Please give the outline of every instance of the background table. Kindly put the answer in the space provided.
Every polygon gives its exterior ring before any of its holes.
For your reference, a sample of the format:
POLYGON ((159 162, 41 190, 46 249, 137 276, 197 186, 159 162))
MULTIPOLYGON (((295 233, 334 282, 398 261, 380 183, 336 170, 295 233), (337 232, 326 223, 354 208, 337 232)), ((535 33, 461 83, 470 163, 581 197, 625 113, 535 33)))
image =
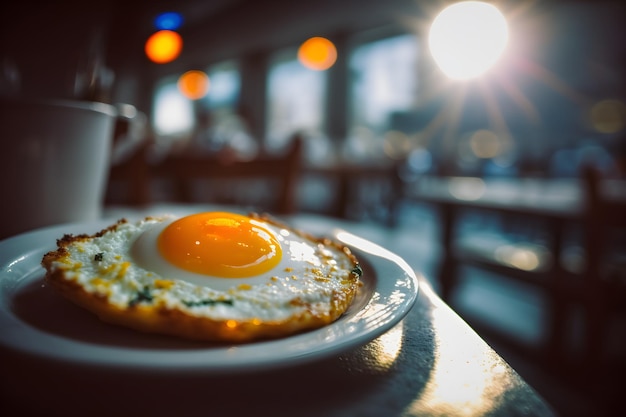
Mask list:
MULTIPOLYGON (((437 277, 443 300, 452 304, 467 275, 467 267, 495 276, 498 280, 530 287, 541 295, 546 310, 539 343, 531 344, 494 328, 490 332, 533 359, 544 368, 586 385, 595 380, 605 381, 619 361, 608 352, 611 327, 623 310, 626 288, 622 278, 625 264, 623 258, 626 227, 626 181, 622 178, 606 178, 590 169, 580 178, 488 178, 466 177, 422 177, 406 190, 406 196, 412 201, 433 206, 439 217, 441 226, 438 244, 442 251, 437 277), (490 227, 485 220, 497 220, 497 228, 490 227), (475 224, 468 228, 468 213, 473 216, 475 224), (515 233, 506 233, 507 227, 515 226, 515 233)), ((604 390, 591 387, 589 391, 598 391, 597 395, 602 399, 604 390)))

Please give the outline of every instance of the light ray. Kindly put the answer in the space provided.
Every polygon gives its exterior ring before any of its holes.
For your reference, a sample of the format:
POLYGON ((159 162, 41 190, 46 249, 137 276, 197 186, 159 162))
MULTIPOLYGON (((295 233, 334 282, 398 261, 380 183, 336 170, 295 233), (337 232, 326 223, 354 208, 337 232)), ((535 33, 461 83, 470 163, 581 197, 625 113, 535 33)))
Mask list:
POLYGON ((529 122, 536 125, 540 123, 541 117, 536 107, 527 96, 523 93, 519 87, 508 78, 499 77, 498 80, 500 85, 504 91, 522 111, 529 122))
POLYGON ((444 132, 443 140, 444 151, 447 155, 454 151, 456 144, 455 138, 458 131, 458 127, 460 123, 463 110, 463 104, 465 103, 466 89, 460 87, 452 96, 450 105, 445 106, 442 110, 447 112, 446 117, 447 121, 444 132))
POLYGON ((480 86, 482 91, 481 92, 485 102, 488 118, 495 132, 508 143, 513 136, 505 118, 491 89, 488 85, 481 83, 480 86))
POLYGON ((575 102, 579 103, 583 103, 587 102, 587 98, 554 73, 545 67, 529 60, 519 60, 518 64, 523 73, 532 77, 536 80, 542 82, 549 87, 563 96, 570 99, 575 102))

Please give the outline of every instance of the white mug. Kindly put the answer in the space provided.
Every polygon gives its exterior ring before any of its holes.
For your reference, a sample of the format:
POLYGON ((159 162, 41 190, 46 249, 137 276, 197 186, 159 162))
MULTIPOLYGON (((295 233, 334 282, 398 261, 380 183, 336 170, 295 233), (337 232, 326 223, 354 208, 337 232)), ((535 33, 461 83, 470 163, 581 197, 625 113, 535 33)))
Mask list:
POLYGON ((2 208, 0 216, 0 239, 41 227, 55 224, 96 220, 100 218, 110 163, 113 129, 116 118, 116 109, 109 104, 81 101, 41 99, 0 98, 0 195, 2 199, 2 208))

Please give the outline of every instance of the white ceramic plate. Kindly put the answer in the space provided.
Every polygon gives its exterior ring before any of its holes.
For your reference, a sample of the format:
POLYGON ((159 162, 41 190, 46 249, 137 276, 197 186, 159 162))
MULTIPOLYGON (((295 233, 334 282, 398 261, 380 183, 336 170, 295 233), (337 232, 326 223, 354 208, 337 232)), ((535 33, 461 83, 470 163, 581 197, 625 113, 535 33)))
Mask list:
POLYGON ((414 272, 402 259, 377 245, 341 230, 331 230, 327 233, 351 247, 362 263, 364 271, 363 287, 349 310, 337 321, 320 329, 277 340, 238 345, 210 344, 141 333, 101 322, 92 314, 70 303, 46 286, 43 280, 44 271, 40 264, 43 254, 56 247, 56 240, 65 234, 95 233, 111 222, 63 225, 38 230, 11 238, 0 242, 0 346, 10 354, 29 355, 48 361, 55 361, 71 366, 118 368, 133 371, 151 371, 197 373, 213 373, 257 370, 290 366, 334 355, 366 343, 390 329, 406 315, 416 300, 418 289, 418 282, 414 272))

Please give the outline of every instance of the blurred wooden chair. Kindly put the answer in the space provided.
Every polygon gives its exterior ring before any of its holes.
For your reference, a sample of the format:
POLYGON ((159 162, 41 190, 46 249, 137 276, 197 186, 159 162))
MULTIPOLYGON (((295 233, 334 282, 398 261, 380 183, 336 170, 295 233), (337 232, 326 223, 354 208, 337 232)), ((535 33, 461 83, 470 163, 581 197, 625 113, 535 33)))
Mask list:
POLYGON ((586 368, 592 370, 605 364, 600 363, 606 358, 607 340, 610 327, 617 311, 626 311, 626 180, 608 180, 603 177, 600 171, 592 167, 584 167, 583 177, 587 197, 583 224, 584 234, 585 257, 581 295, 584 308, 586 332, 583 362, 586 368))
POLYGON ((170 155, 154 166, 151 171, 152 182, 160 179, 173 182, 173 200, 181 202, 203 202, 236 205, 259 211, 267 211, 278 214, 289 214, 297 211, 297 185, 302 163, 302 141, 294 141, 285 153, 277 155, 262 155, 250 160, 240 160, 227 154, 211 155, 178 154, 170 155))

